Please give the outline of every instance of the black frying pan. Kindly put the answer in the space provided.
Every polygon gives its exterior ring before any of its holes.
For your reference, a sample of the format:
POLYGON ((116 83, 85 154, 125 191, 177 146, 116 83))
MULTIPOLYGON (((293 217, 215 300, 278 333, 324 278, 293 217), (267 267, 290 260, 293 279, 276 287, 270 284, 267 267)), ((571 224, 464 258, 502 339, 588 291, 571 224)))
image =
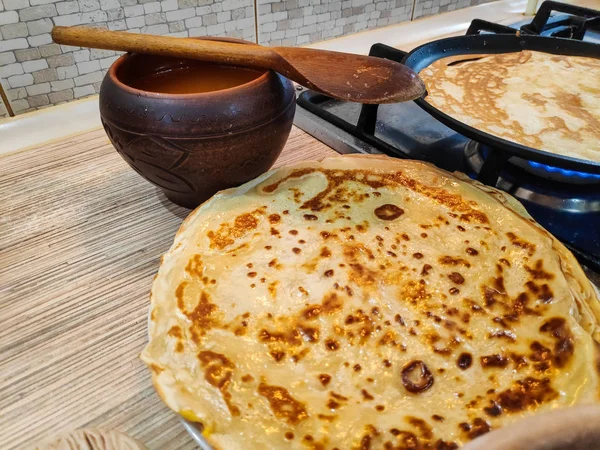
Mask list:
MULTIPOLYGON (((545 37, 529 35, 503 34, 478 34, 442 39, 425 44, 414 49, 403 58, 402 63, 413 69, 417 73, 430 65, 437 60, 448 56, 465 55, 466 60, 470 54, 490 54, 519 52, 523 50, 532 50, 554 54, 591 57, 600 59, 600 45, 593 43, 554 37, 545 37)), ((417 104, 434 117, 447 126, 466 136, 501 152, 504 160, 514 156, 556 167, 590 173, 600 174, 600 163, 592 161, 558 155, 518 144, 514 142, 500 138, 479 130, 449 116, 427 102, 424 97, 415 101, 417 104)))

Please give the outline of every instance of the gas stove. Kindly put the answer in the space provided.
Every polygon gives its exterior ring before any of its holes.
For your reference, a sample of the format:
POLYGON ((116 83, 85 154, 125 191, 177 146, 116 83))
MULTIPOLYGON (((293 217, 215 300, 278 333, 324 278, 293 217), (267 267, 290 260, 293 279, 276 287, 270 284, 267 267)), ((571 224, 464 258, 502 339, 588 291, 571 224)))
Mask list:
MULTIPOLYGON (((297 126, 341 153, 385 154, 396 157, 423 160, 449 171, 460 171, 475 179, 508 192, 520 201, 535 219, 564 243, 585 267, 596 273, 591 275, 598 285, 600 270, 600 174, 570 170, 512 157, 505 161, 494 161, 502 158, 500 153, 462 135, 441 123, 413 102, 381 105, 365 105, 335 100, 315 92, 300 89, 295 122, 297 126)), ((576 39, 600 43, 600 12, 593 18, 561 13, 542 17, 545 13, 541 10, 533 21, 524 21, 508 27, 475 19, 467 33, 516 33, 518 29, 525 33, 576 39)), ((404 58, 406 52, 376 43, 372 48, 370 54, 400 61, 404 58)), ((572 7, 546 1, 559 6, 558 10, 565 12, 572 7)))

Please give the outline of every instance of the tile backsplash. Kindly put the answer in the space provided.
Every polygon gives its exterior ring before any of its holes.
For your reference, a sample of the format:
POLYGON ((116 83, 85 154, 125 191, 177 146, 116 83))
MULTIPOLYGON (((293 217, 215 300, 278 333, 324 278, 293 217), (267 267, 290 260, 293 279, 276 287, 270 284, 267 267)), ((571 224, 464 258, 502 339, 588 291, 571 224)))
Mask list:
POLYGON ((258 42, 263 45, 284 46, 302 45, 400 22, 410 20, 413 6, 413 0, 288 0, 284 1, 256 0, 258 4, 258 42))
MULTIPOLYGON (((64 46, 53 43, 50 34, 53 25, 66 26, 86 25, 131 32, 187 37, 202 36, 229 36, 273 46, 296 46, 319 41, 481 3, 488 0, 208 0, 0 0, 0 79, 13 111, 17 114, 73 100, 97 93, 104 74, 119 54, 111 51, 64 46)), ((7 114, 6 108, 0 99, 0 117, 7 114)))

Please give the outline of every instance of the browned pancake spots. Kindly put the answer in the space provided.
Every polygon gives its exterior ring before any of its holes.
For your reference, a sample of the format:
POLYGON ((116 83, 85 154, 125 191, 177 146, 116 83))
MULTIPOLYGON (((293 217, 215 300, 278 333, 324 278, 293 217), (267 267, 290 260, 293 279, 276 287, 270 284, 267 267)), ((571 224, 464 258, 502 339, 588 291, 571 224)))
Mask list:
POLYGON ((489 338, 493 338, 504 339, 509 341, 512 342, 516 341, 516 336, 513 332, 504 330, 500 330, 502 331, 498 331, 487 334, 489 338))
POLYGON ((506 297, 506 292, 497 290, 491 287, 485 285, 481 287, 484 300, 487 307, 492 307, 498 302, 503 304, 506 297))
POLYGON ((339 350, 340 346, 339 342, 334 339, 330 339, 332 338, 325 340, 325 346, 328 350, 333 351, 339 350))
POLYGON ((253 278, 257 276, 257 272, 248 272, 247 275, 248 277, 253 278))
POLYGON ((278 362, 282 360, 286 355, 285 352, 281 351, 270 351, 269 353, 271 357, 273 357, 274 360, 278 362))
POLYGON ((487 368, 505 368, 509 363, 509 359, 503 355, 499 354, 491 354, 493 355, 482 356, 480 359, 481 365, 484 369, 487 368))
POLYGON ((427 291, 425 285, 416 282, 411 280, 401 287, 401 291, 403 298, 410 300, 413 303, 418 303, 421 301, 431 298, 431 294, 427 291))
POLYGON ((422 259, 424 255, 422 253, 416 252, 415 254, 414 252, 412 256, 416 259, 422 259))
POLYGON ((331 400, 331 399, 327 402, 326 406, 330 409, 334 409, 334 410, 338 408, 342 405, 334 400, 331 400))
POLYGON ((304 309, 301 313, 302 317, 307 320, 313 319, 317 317, 321 314, 325 314, 330 315, 338 311, 342 308, 343 304, 342 300, 337 293, 333 292, 325 295, 321 304, 322 305, 311 305, 304 309))
POLYGON ((153 363, 151 363, 150 365, 151 371, 157 375, 159 375, 165 369, 153 363))
POLYGON ((258 393, 267 399, 272 410, 276 417, 282 419, 291 425, 297 425, 308 417, 308 415, 304 404, 293 398, 285 388, 278 386, 272 386, 265 383, 261 383, 258 387, 258 393))
POLYGON ((535 244, 529 242, 519 237, 513 232, 507 232, 506 234, 513 246, 516 246, 527 250, 529 256, 532 256, 534 253, 536 248, 535 244))
POLYGON ((439 422, 443 422, 445 420, 443 416, 435 414, 431 416, 432 420, 439 422))
POLYGON ((404 214, 404 210, 395 205, 391 204, 385 204, 376 208, 374 211, 375 216, 382 220, 390 221, 398 218, 404 214))
POLYGON ((472 256, 477 256, 479 252, 475 249, 471 247, 468 247, 466 250, 467 253, 472 256))
POLYGON ((517 320, 518 317, 523 314, 525 315, 538 316, 541 314, 537 311, 528 307, 529 297, 527 293, 523 292, 518 294, 513 303, 512 308, 511 314, 507 315, 511 320, 517 320))
POLYGON ((526 265, 524 266, 526 270, 531 276, 535 280, 551 280, 555 278, 555 275, 544 270, 543 266, 543 262, 541 259, 536 261, 535 265, 533 268, 526 265))
POLYGON ((458 425, 467 439, 471 440, 489 432, 491 429, 490 424, 482 418, 475 418, 471 424, 467 423, 462 423, 458 425))
POLYGON ((382 346, 393 345, 391 346, 396 346, 397 344, 397 340, 396 342, 397 335, 394 331, 389 331, 384 334, 384 336, 378 341, 378 345, 382 346))
POLYGON ((352 450, 371 450, 373 442, 381 433, 372 425, 365 425, 365 432, 362 436, 358 445, 353 446, 352 450))
POLYGON ((433 267, 432 266, 428 264, 424 264, 422 269, 421 271, 421 275, 425 276, 429 274, 433 267))
POLYGON ((336 415, 332 415, 318 414, 318 416, 317 416, 319 420, 330 422, 333 422, 337 417, 336 415))
POLYGON ((407 391, 418 394, 427 390, 434 384, 434 378, 431 372, 424 362, 415 359, 404 366, 401 372, 401 377, 402 383, 407 391))
POLYGON ((272 332, 262 329, 259 333, 258 337, 261 342, 268 343, 275 343, 273 342, 285 343, 292 346, 298 346, 302 344, 302 339, 300 331, 296 327, 286 332, 272 332))
POLYGON ((365 401, 375 400, 374 399, 374 398, 366 389, 362 389, 361 392, 362 395, 365 401))
POLYGON ((350 263, 349 266, 351 270, 349 276, 350 281, 355 283, 360 286, 365 287, 374 284, 377 278, 377 272, 367 268, 361 264, 357 263, 350 263))
POLYGON ((209 231, 207 235, 210 241, 210 248, 224 249, 226 247, 233 244, 235 240, 247 234, 248 232, 257 228, 259 223, 258 217, 264 214, 264 207, 248 213, 242 214, 234 219, 233 224, 227 223, 222 223, 217 231, 209 231))
MULTIPOLYGON (((536 407, 543 403, 551 401, 558 397, 558 393, 551 387, 550 379, 546 378, 540 380, 532 377, 528 377, 523 380, 516 381, 511 388, 500 393, 492 403, 492 407, 497 416, 503 412, 512 413, 520 412, 532 406, 536 407)), ((487 407, 485 411, 489 414, 487 407)))
POLYGON ((231 394, 228 389, 233 376, 234 365, 225 355, 210 351, 201 351, 198 355, 199 362, 205 370, 204 377, 207 382, 221 391, 223 398, 232 416, 240 416, 240 409, 231 402, 231 394))
POLYGON ((280 222, 281 220, 281 216, 277 214, 272 214, 270 215, 269 215, 268 219, 271 224, 275 224, 280 222))
POLYGON ((247 374, 243 376, 241 378, 242 383, 243 382, 250 382, 254 380, 254 378, 249 374, 247 374))
POLYGON ((270 233, 273 236, 279 236, 280 234, 278 230, 272 227, 271 226, 270 233))
POLYGON ((181 339, 183 336, 182 328, 177 325, 173 325, 168 332, 168 336, 170 336, 181 339))
POLYGON ((333 391, 330 391, 329 393, 334 399, 342 401, 347 401, 350 400, 346 397, 333 391))
POLYGON ((464 283, 465 279, 464 278, 460 273, 456 272, 453 272, 449 274, 448 277, 453 283, 458 284, 460 285, 464 283))
POLYGON ((278 270, 282 268, 283 266, 279 263, 277 259, 272 259, 268 264, 268 266, 274 268, 278 270))
POLYGON ((294 433, 289 431, 285 433, 285 438, 288 440, 293 440, 294 438, 294 433))
POLYGON ((555 340, 553 355, 553 361, 556 366, 560 368, 564 367, 570 360, 574 352, 574 341, 573 336, 564 318, 556 317, 548 320, 539 328, 540 332, 550 334, 555 340))
POLYGON ((433 433, 431 427, 427 423, 427 422, 422 419, 416 417, 408 416, 405 419, 409 424, 417 429, 421 437, 426 440, 431 440, 433 437, 433 433))
POLYGON ((328 270, 324 272, 324 276, 328 277, 332 277, 334 275, 334 271, 331 269, 328 270))
MULTIPOLYGON (((482 212, 477 210, 460 195, 450 193, 443 188, 428 186, 416 180, 405 175, 400 171, 389 173, 379 173, 367 170, 333 170, 318 168, 297 169, 274 183, 263 187, 263 191, 269 193, 273 192, 283 183, 290 179, 300 178, 313 173, 319 173, 325 176, 327 180, 327 187, 315 196, 302 204, 301 209, 309 209, 313 211, 319 211, 329 207, 336 203, 345 203, 345 199, 340 196, 340 187, 347 182, 354 182, 366 185, 375 189, 388 185, 399 185, 432 199, 458 213, 462 213, 460 219, 468 222, 473 221, 481 223, 489 223, 487 216, 482 212)), ((369 197, 368 193, 353 199, 357 202, 369 197)))
POLYGON ((439 258, 439 262, 444 265, 454 266, 461 265, 468 268, 472 265, 466 260, 462 258, 458 257, 446 256, 444 256, 439 258))
POLYGON ((315 221, 319 219, 318 218, 316 215, 308 214, 304 214, 303 216, 305 220, 311 221, 315 221))
POLYGON ((268 285, 268 290, 272 298, 276 298, 277 292, 277 286, 279 283, 279 281, 274 281, 268 285))
POLYGON ((307 342, 313 343, 318 341, 319 339, 319 330, 316 328, 303 326, 299 326, 299 329, 301 333, 304 337, 307 342))
POLYGON ((296 363, 304 358, 310 351, 310 349, 308 348, 304 348, 304 349, 297 353, 292 355, 291 358, 291 360, 295 363, 296 363))
POLYGON ((520 97, 536 106, 544 106, 547 102, 547 100, 539 93, 522 93, 520 97))
POLYGON ((332 253, 331 252, 327 247, 322 247, 320 253, 320 257, 330 257, 332 253))
POLYGON ((200 279, 202 278, 203 272, 204 267, 201 259, 201 255, 195 254, 188 262, 184 270, 191 276, 200 279))
POLYGON ((190 331, 192 339, 195 343, 199 342, 201 336, 203 336, 212 328, 218 324, 217 320, 214 316, 218 309, 217 305, 210 302, 210 299, 207 293, 203 291, 201 292, 199 301, 193 311, 188 311, 185 306, 184 298, 183 298, 187 282, 183 281, 178 287, 175 294, 178 308, 192 323, 190 327, 190 331))
POLYGON ((470 353, 465 352, 460 354, 458 359, 457 361, 457 365, 460 369, 465 370, 471 367, 472 363, 472 357, 470 353))
POLYGON ((550 368, 551 364, 552 356, 552 351, 537 341, 535 341, 530 344, 531 355, 530 353, 529 357, 531 361, 535 362, 534 366, 536 370, 543 372, 550 368))
POLYGON ((537 296, 539 300, 540 300, 544 303, 550 303, 554 300, 554 295, 548 284, 542 284, 541 286, 537 284, 533 281, 529 281, 525 283, 527 290, 537 296))
POLYGON ((449 292, 452 295, 458 295, 460 292, 460 290, 454 287, 450 289, 449 292))
POLYGON ((402 326, 405 327, 406 325, 406 324, 403 318, 398 314, 396 314, 394 318, 394 320, 402 326))
POLYGON ((327 374, 320 374, 318 378, 322 385, 325 387, 329 384, 331 380, 331 376, 327 374))
POLYGON ((349 245, 348 244, 343 246, 343 254, 346 260, 356 261, 361 258, 366 258, 370 260, 374 260, 375 258, 372 250, 363 244, 359 244, 349 245))
POLYGON ((375 408, 378 412, 381 412, 385 410, 385 407, 382 405, 376 405, 375 408))
POLYGON ((292 249, 293 253, 297 254, 301 253, 301 249, 296 247, 295 247, 293 248, 292 249))
POLYGON ((353 370, 356 372, 360 372, 362 368, 360 364, 356 364, 353 366, 353 370))

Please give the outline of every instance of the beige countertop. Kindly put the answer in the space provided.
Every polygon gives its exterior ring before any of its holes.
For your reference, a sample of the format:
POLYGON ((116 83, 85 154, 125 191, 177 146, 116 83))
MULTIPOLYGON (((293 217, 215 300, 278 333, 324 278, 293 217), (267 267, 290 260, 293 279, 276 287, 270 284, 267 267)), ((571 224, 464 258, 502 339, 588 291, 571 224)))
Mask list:
MULTIPOLYGON (((161 255, 167 251, 180 224, 189 211, 170 203, 159 190, 144 180, 126 164, 113 148, 103 130, 95 130, 36 148, 8 154, 0 158, 0 196, 2 203, 0 230, 0 422, 0 448, 4 450, 21 449, 43 437, 81 427, 102 427, 118 429, 142 441, 151 449, 191 449, 196 447, 179 422, 177 416, 164 406, 152 387, 149 372, 138 357, 147 340, 148 293, 161 255)), ((276 166, 338 154, 295 127, 276 166)))

